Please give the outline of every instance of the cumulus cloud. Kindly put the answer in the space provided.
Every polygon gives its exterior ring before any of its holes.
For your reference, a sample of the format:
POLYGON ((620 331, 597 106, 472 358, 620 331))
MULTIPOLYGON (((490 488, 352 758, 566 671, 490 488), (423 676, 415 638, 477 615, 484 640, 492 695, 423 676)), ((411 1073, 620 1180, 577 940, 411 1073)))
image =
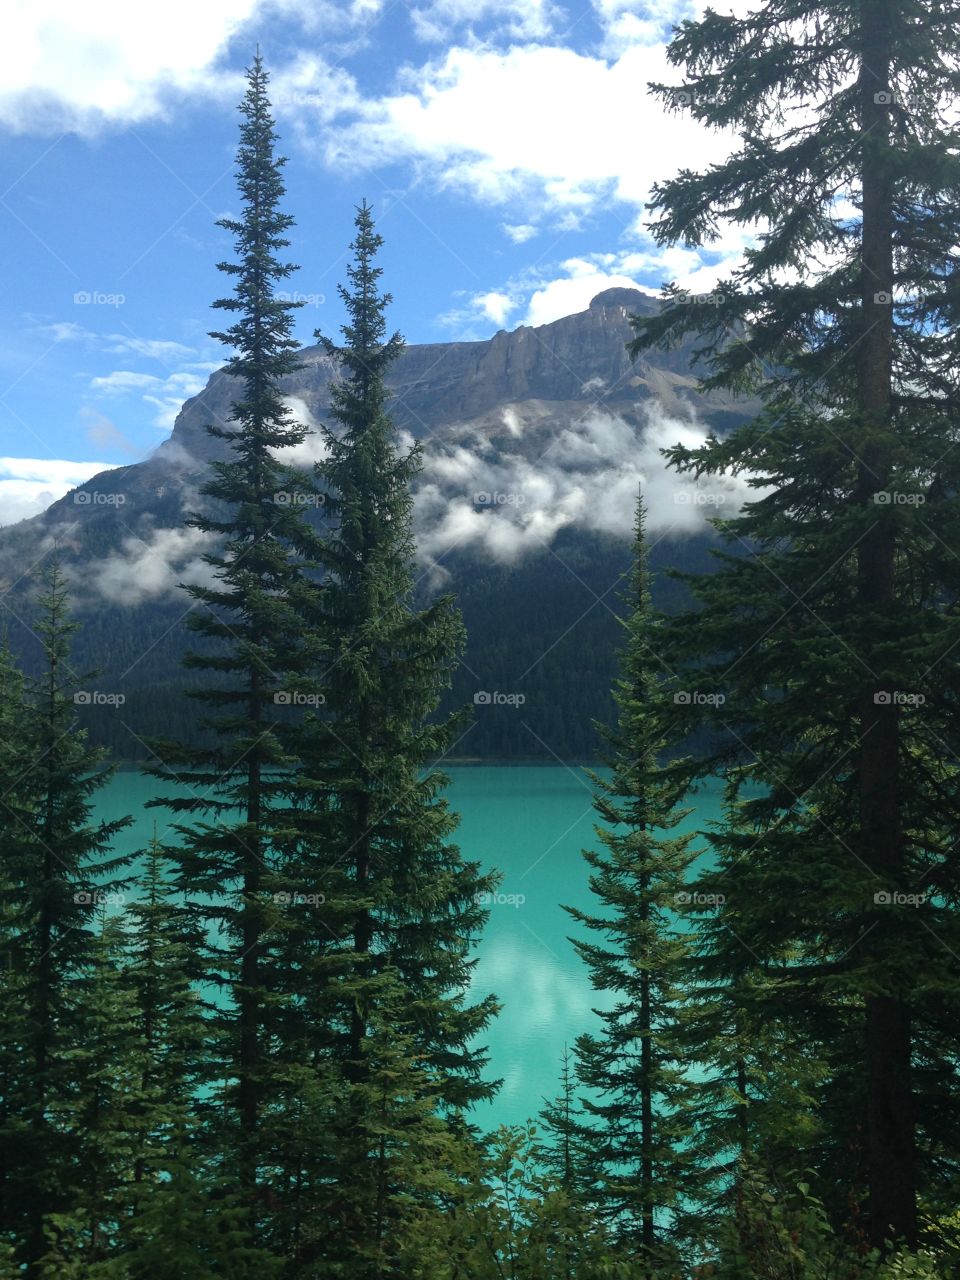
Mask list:
POLYGON ((0 525, 7 525, 39 514, 77 485, 110 468, 110 463, 49 459, 2 457, 0 461, 0 525))
MULTIPOLYGON (((5 11, 5 36, 0 58, 0 123, 13 131, 50 133, 70 131, 89 136, 105 127, 129 125, 169 115, 173 105, 189 96, 235 101, 244 87, 241 75, 222 66, 231 42, 244 31, 268 25, 279 16, 292 19, 308 31, 343 36, 379 16, 383 0, 227 0, 168 0, 163 6, 133 5, 124 0, 97 0, 96 4, 81 7, 69 0, 10 0, 5 11)), ((302 55, 288 64, 275 67, 274 84, 288 100, 334 78, 342 89, 350 78, 302 55)))
POLYGON ((202 560, 203 552, 210 549, 215 540, 213 536, 192 528, 152 529, 142 537, 131 535, 123 539, 120 550, 111 553, 88 571, 88 585, 110 603, 131 606, 177 593, 178 583, 207 584, 213 582, 213 569, 202 560))
MULTIPOLYGON (((655 402, 645 406, 646 422, 641 431, 620 417, 593 407, 579 419, 551 432, 549 445, 540 453, 491 447, 488 427, 469 432, 455 445, 428 453, 415 505, 419 553, 425 564, 438 567, 451 551, 468 549, 509 565, 549 544, 561 529, 568 527, 621 537, 630 536, 639 486, 643 487, 648 513, 648 528, 652 534, 689 535, 703 530, 710 515, 734 515, 751 490, 743 477, 713 477, 698 483, 667 470, 659 449, 681 442, 692 447, 704 442, 706 430, 694 419, 668 417, 655 402)), ((513 437, 522 437, 529 406, 516 404, 503 424, 513 437)))
POLYGON ((90 134, 105 123, 132 123, 163 114, 171 94, 201 91, 208 78, 208 72, 236 31, 256 12, 256 0, 206 0, 202 6, 186 0, 169 0, 162 6, 132 5, 123 0, 99 0, 96 5, 78 6, 70 0, 10 0, 5 13, 5 37, 0 62, 0 120, 9 128, 22 131, 72 130, 90 134))
POLYGON ((442 185, 463 189, 489 203, 535 204, 576 213, 613 198, 642 207, 653 182, 673 172, 679 154, 691 168, 700 168, 729 154, 733 135, 710 130, 683 114, 669 113, 645 90, 648 80, 678 81, 678 71, 667 63, 663 44, 631 45, 612 61, 557 45, 527 44, 500 51, 485 46, 451 48, 443 58, 407 72, 407 90, 363 102, 359 118, 329 133, 324 146, 329 163, 348 169, 405 157, 424 163, 442 185), (644 145, 624 145, 623 122, 644 145))
POLYGON ((530 297, 524 322, 535 327, 587 309, 592 298, 604 290, 612 287, 641 288, 632 277, 621 273, 608 273, 578 259, 564 264, 564 274, 536 289, 530 297))
POLYGON ((490 291, 476 296, 473 301, 475 306, 479 307, 484 316, 499 327, 504 325, 508 316, 518 307, 515 299, 504 293, 496 291, 490 291))

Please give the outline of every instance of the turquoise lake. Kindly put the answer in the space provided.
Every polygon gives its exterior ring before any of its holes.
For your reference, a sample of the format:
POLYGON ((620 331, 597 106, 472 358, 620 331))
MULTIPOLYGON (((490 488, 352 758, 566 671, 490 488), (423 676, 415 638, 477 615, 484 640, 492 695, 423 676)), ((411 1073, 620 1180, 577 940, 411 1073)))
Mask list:
MULTIPOLYGON (((477 993, 495 992, 503 1007, 488 1036, 491 1077, 504 1079, 496 1101, 478 1110, 475 1120, 483 1126, 520 1122, 535 1116, 545 1099, 557 1093, 562 1049, 584 1031, 596 1029, 597 1020, 591 1011, 600 1001, 568 939, 577 927, 560 905, 591 906, 587 867, 580 850, 596 846, 591 783, 583 770, 575 766, 502 766, 451 766, 448 799, 461 818, 457 839, 465 857, 502 870, 503 879, 479 948, 474 982, 477 993)), ((135 825, 122 835, 123 848, 143 847, 156 827, 161 840, 170 814, 162 809, 145 809, 146 802, 158 793, 158 783, 127 769, 117 774, 100 793, 95 816, 107 819, 132 814, 135 825)), ((680 830, 701 829, 719 814, 719 791, 705 789, 696 796, 696 807, 680 830)))

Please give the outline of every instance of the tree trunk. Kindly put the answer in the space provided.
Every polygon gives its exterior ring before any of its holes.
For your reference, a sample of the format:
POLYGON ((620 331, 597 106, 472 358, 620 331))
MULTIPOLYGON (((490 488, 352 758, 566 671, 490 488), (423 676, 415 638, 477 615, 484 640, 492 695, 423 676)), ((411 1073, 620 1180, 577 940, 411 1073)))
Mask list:
MULTIPOLYGON (((891 395, 893 339, 893 186, 890 168, 890 107, 884 97, 889 92, 891 57, 890 0, 862 0, 860 9, 862 54, 859 80, 863 135, 862 178, 862 333, 856 354, 860 411, 865 430, 859 461, 859 501, 866 503, 890 485, 892 453, 891 395)), ((917 1233, 911 1074, 910 1010, 901 995, 893 992, 866 997, 866 1150, 871 1242, 882 1249, 889 1236, 915 1244, 917 1233)), ((877 702, 873 696, 884 688, 879 682, 862 690, 860 711, 861 737, 859 766, 861 858, 877 874, 880 887, 899 884, 904 864, 900 809, 898 708, 892 700, 877 702)), ((875 524, 860 542, 858 553, 858 591, 862 607, 876 614, 892 613, 895 602, 895 532, 886 507, 878 505, 875 524)), ((890 921, 875 918, 877 941, 890 921)), ((872 944, 869 934, 862 945, 869 950, 872 944)))

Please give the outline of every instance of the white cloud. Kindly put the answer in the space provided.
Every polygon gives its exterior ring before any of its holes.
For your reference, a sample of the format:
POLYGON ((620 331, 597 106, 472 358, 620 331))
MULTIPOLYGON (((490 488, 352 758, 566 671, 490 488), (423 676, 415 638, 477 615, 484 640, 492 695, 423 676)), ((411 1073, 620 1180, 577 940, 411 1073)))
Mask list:
MULTIPOLYGON (((205 387, 210 373, 219 368, 220 364, 213 362, 195 361, 164 376, 129 370, 119 370, 90 378, 89 389, 99 396, 109 397, 141 393, 143 401, 155 408, 154 425, 163 430, 171 429, 185 400, 198 394, 205 387)), ((158 344, 174 347, 180 344, 158 344)))
POLYGON ((124 335, 113 334, 108 336, 106 350, 112 354, 136 354, 162 362, 181 359, 196 354, 195 349, 175 341, 142 338, 124 335))
POLYGON ((632 277, 618 273, 608 273, 584 263, 585 270, 578 269, 579 260, 570 260, 570 264, 563 264, 568 273, 551 281, 534 291, 529 301, 524 323, 534 326, 541 325, 587 309, 593 297, 606 289, 616 287, 636 288, 640 287, 632 277))
POLYGON ((484 316, 499 327, 503 327, 507 318, 517 307, 517 303, 515 299, 504 293, 496 291, 492 291, 476 295, 473 300, 475 306, 479 307, 484 316))
POLYGON ((495 29, 491 34, 511 39, 540 39, 550 34, 555 20, 559 15, 557 7, 548 0, 429 0, 411 8, 410 15, 414 31, 419 39, 430 42, 449 42, 455 32, 465 26, 473 28, 482 23, 494 21, 495 29))
POLYGON ((295 420, 308 428, 308 433, 300 444, 272 451, 277 459, 288 465, 307 469, 326 458, 328 452, 324 438, 320 433, 320 424, 303 398, 295 395, 288 395, 283 397, 283 403, 291 413, 295 420))
POLYGON ((345 169, 406 157, 424 163, 442 185, 464 189, 478 199, 492 203, 543 204, 558 212, 584 213, 611 197, 642 207, 653 182, 673 172, 679 155, 690 168, 701 168, 729 153, 734 136, 709 130, 683 114, 669 113, 645 90, 648 80, 678 81, 678 72, 667 63, 663 45, 633 46, 614 60, 583 55, 569 48, 532 44, 501 52, 482 47, 450 49, 443 59, 406 73, 408 91, 365 101, 358 118, 327 134, 324 150, 330 163, 345 169))
POLYGON ((214 537, 192 528, 153 529, 143 538, 129 536, 124 539, 120 551, 110 553, 104 560, 91 568, 88 577, 90 586, 111 603, 126 605, 137 605, 148 599, 174 595, 180 582, 209 583, 213 581, 213 569, 202 560, 202 553, 213 545, 214 537))
POLYGON ((206 0, 201 6, 190 0, 169 0, 161 6, 133 5, 124 0, 97 0, 96 4, 79 6, 71 0, 12 0, 5 11, 5 30, 0 65, 0 121, 15 130, 72 130, 89 134, 105 123, 131 123, 162 114, 170 94, 204 90, 210 69, 232 37, 255 11, 257 0, 206 0))
POLYGON ((535 237, 538 233, 538 227, 529 223, 522 223, 520 224, 503 224, 503 229, 506 235, 511 239, 514 244, 523 244, 535 237))
POLYGON ((101 472, 110 469, 110 463, 47 459, 1 457, 0 462, 0 525, 6 525, 39 514, 73 488, 101 472))
POLYGON ((613 287, 635 288, 656 298, 662 285, 671 281, 692 294, 711 293, 719 281, 728 279, 741 260, 744 247, 750 243, 753 232, 731 226, 723 228, 717 241, 709 247, 711 262, 705 262, 701 252, 681 246, 659 246, 637 226, 630 234, 638 238, 639 248, 629 244, 614 251, 590 253, 565 260, 551 268, 522 273, 494 290, 472 296, 471 307, 453 310, 442 318, 451 328, 460 329, 463 337, 487 336, 474 331, 478 312, 486 319, 502 325, 496 306, 491 312, 486 300, 510 299, 512 315, 526 299, 522 323, 534 326, 545 324, 586 309, 596 294, 613 287))
POLYGON ((106 375, 92 377, 89 384, 91 389, 107 395, 123 394, 131 390, 137 390, 162 385, 162 379, 155 375, 125 370, 118 370, 106 375))
POLYGON ((276 117, 290 124, 304 143, 310 144, 317 126, 327 125, 344 112, 357 110, 361 101, 355 79, 343 67, 330 65, 317 55, 301 53, 290 63, 280 67, 271 73, 269 96, 276 117))
POLYGON ((72 322, 56 322, 49 324, 36 326, 36 331, 52 338, 57 342, 86 340, 92 336, 84 327, 72 322))
POLYGON ((204 364, 172 373, 162 380, 157 380, 159 384, 154 391, 144 394, 144 400, 155 407, 154 425, 161 430, 171 430, 184 401, 200 393, 207 384, 209 372, 221 366, 212 363, 204 364))
MULTIPOLYGON (((509 565, 549 544, 562 528, 570 527, 622 537, 630 536, 639 486, 643 486, 650 534, 688 535, 703 530, 710 515, 732 516, 752 491, 743 477, 709 477, 698 483, 667 469, 659 450, 679 442, 693 447, 705 441, 706 431, 694 418, 684 420, 668 416, 655 401, 644 405, 647 422, 641 433, 622 418, 595 407, 571 422, 551 426, 549 446, 539 455, 491 449, 487 428, 467 430, 458 444, 426 455, 423 477, 415 497, 418 554, 427 566, 440 566, 448 552, 468 549, 509 565)), ((539 425, 536 408, 527 403, 510 407, 504 422, 514 439, 523 436, 527 428, 539 425)))
MULTIPOLYGON (((236 101, 243 89, 243 76, 220 65, 233 39, 249 29, 251 48, 259 26, 268 31, 281 15, 293 19, 308 30, 343 33, 369 22, 382 9, 382 0, 353 0, 349 5, 330 0, 171 0, 161 5, 130 4, 128 0, 101 0, 82 6, 72 0, 9 0, 4 13, 4 39, 0 55, 0 124, 16 132, 74 132, 88 136, 109 125, 127 125, 167 116, 175 102, 190 95, 236 101)), ((288 67, 276 66, 273 83, 282 98, 330 82, 332 71, 319 74, 320 61, 301 56, 288 67)), ((335 80, 342 90, 350 79, 341 72, 335 80)))

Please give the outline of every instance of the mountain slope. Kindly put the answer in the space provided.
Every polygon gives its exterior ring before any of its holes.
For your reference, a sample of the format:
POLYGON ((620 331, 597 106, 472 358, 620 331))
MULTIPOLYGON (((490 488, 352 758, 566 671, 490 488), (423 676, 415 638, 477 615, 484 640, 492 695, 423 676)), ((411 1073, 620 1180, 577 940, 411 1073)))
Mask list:
MULTIPOLYGON (((629 312, 649 313, 659 304, 640 292, 615 288, 597 296, 586 311, 543 326, 499 333, 489 341, 410 345, 393 367, 391 411, 401 436, 423 440, 426 465, 416 492, 416 524, 425 593, 440 586, 457 592, 472 638, 453 696, 460 701, 488 692, 458 755, 580 758, 595 749, 591 717, 606 714, 618 628, 613 614, 617 579, 627 564, 629 530, 638 482, 645 484, 656 565, 705 562, 707 516, 738 495, 733 487, 707 493, 664 474, 657 447, 710 427, 721 432, 748 416, 754 406, 697 392, 688 347, 628 361, 629 312), (492 694, 514 694, 507 703, 492 694)), ((126 758, 145 754, 144 737, 192 724, 196 709, 180 696, 191 680, 179 667, 188 601, 176 583, 204 577, 204 537, 183 527, 184 514, 203 504, 199 491, 210 463, 227 447, 204 432, 206 423, 229 424, 236 383, 221 370, 180 411, 170 438, 146 461, 101 473, 33 519, 0 531, 0 565, 12 641, 32 666, 37 644, 30 631, 31 568, 56 541, 70 577, 82 631, 77 642, 77 666, 101 668, 82 713, 95 736, 126 758)), ((320 347, 302 352, 303 368, 284 385, 293 410, 312 426, 325 419, 333 366, 320 347)), ((309 465, 320 444, 313 436, 289 460, 309 465)))

